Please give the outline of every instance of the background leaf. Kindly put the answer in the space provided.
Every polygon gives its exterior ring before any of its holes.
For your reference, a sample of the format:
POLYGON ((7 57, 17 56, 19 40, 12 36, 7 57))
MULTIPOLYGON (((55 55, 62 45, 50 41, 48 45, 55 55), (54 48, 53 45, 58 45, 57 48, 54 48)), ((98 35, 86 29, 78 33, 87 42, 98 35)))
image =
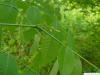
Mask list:
POLYGON ((74 55, 71 50, 70 48, 66 48, 66 50, 62 50, 59 55, 58 58, 59 63, 58 61, 59 65, 59 67, 61 75, 67 75, 65 74, 70 75, 71 75, 72 71, 74 67, 75 60, 74 55))
POLYGON ((56 60, 56 62, 54 64, 50 73, 50 75, 57 75, 58 71, 58 60, 56 60))
POLYGON ((8 54, 2 53, 0 53, 0 61, 1 59, 0 66, 0 74, 5 75, 18 75, 18 70, 15 58, 8 54))
POLYGON ((17 11, 11 7, 6 6, 4 5, 0 5, 0 11, 3 11, 1 12, 0 13, 0 22, 5 23, 16 23, 16 19, 18 11, 17 11))
POLYGON ((71 75, 75 74, 73 75, 82 75, 82 64, 80 58, 77 56, 75 56, 75 61, 73 70, 71 74, 71 75))

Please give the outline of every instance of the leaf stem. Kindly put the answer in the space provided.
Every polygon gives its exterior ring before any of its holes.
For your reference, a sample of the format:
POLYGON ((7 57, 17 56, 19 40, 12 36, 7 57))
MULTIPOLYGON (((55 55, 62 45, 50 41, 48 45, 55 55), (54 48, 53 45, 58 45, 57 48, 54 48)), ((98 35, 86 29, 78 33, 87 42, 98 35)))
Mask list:
MULTIPOLYGON (((61 45, 63 46, 61 47, 65 47, 65 45, 58 39, 47 31, 43 28, 38 26, 39 25, 29 25, 21 24, 21 28, 22 27, 31 27, 39 29, 51 37, 55 40, 61 45)), ((100 69, 98 67, 86 59, 76 52, 76 51, 73 50, 71 51, 82 59, 89 64, 94 68, 97 70, 100 69)), ((19 26, 20 24, 14 24, 4 23, 0 23, 1 26, 19 26)))
POLYGON ((16 26, 27 27, 36 27, 36 25, 32 25, 24 24, 16 24, 4 23, 0 23, 1 26, 16 26))
MULTIPOLYGON (((86 59, 76 52, 77 51, 72 50, 72 52, 78 56, 89 64, 97 70, 100 69, 98 67, 86 59)), ((40 27, 37 28, 39 28, 44 32, 54 39, 65 48, 66 48, 64 44, 54 36, 44 29, 40 27)))

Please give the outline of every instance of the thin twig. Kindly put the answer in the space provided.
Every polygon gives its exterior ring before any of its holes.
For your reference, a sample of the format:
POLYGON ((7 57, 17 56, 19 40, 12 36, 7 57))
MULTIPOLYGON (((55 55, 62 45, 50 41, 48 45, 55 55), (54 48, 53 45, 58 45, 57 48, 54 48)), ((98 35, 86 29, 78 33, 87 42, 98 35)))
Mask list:
POLYGON ((14 24, 4 23, 0 23, 0 26, 16 26, 27 27, 36 27, 36 25, 32 25, 24 24, 14 24))
MULTIPOLYGON (((58 39, 47 31, 43 28, 38 26, 39 25, 27 25, 23 24, 20 26, 25 27, 31 27, 39 29, 50 36, 51 37, 55 40, 61 45, 65 48, 65 45, 58 39)), ((86 59, 76 52, 77 51, 72 50, 72 52, 78 56, 89 64, 94 68, 97 70, 100 69, 98 67, 86 59)), ((4 23, 0 23, 1 26, 19 26, 21 24, 12 24, 4 23)))
MULTIPOLYGON (((100 69, 95 65, 93 64, 89 61, 76 52, 77 51, 72 50, 72 52, 78 56, 89 64, 97 70, 100 69)), ((65 48, 65 45, 58 39, 54 36, 44 29, 40 27, 37 28, 39 28, 44 32, 54 39, 65 48)))

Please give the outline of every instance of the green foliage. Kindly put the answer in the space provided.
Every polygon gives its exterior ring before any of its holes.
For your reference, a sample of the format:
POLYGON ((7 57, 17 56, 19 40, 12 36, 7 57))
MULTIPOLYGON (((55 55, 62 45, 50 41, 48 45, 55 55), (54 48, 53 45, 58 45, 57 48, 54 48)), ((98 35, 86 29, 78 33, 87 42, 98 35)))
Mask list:
POLYGON ((0 65, 0 74, 3 75, 9 75, 13 74, 14 75, 18 75, 18 68, 17 67, 15 58, 8 54, 2 53, 0 55, 0 62, 1 60, 0 65))
POLYGON ((65 74, 70 75, 71 75, 72 69, 73 71, 74 63, 74 59, 75 61, 74 57, 73 53, 72 53, 70 48, 68 48, 64 51, 60 52, 60 54, 58 58, 59 60, 59 65, 61 73, 61 75, 67 75, 65 74))
POLYGON ((99 1, 97 0, 24 0, 1 0, 0 3, 0 61, 1 59, 0 66, 0 74, 3 73, 7 73, 1 75, 18 75, 19 72, 19 75, 67 75, 82 75, 82 70, 83 68, 83 72, 95 72, 99 69, 100 65, 100 59, 99 61, 100 55, 100 50, 99 52, 100 46, 100 34, 100 18, 99 5, 99 1), (84 60, 80 60, 80 58, 82 59, 84 60), (14 56, 15 58, 12 57, 14 56), (18 64, 18 69, 17 67, 18 64))
POLYGON ((14 9, 10 7, 3 5, 0 4, 0 11, 3 11, 1 12, 0 13, 0 22, 9 23, 15 23, 16 21, 17 11, 14 9), (13 14, 12 15, 12 13, 13 13, 13 14))
POLYGON ((54 64, 50 73, 50 75, 56 75, 58 71, 58 60, 56 60, 56 62, 54 64))

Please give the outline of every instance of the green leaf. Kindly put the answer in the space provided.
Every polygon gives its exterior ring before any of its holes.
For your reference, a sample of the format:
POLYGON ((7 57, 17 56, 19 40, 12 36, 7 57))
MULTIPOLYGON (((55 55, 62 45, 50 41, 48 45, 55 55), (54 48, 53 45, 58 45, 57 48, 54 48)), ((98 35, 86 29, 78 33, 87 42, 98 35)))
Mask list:
MULTIPOLYGON (((26 14, 27 22, 24 23, 31 24, 43 24, 44 19, 43 16, 43 11, 39 8, 35 6, 34 7, 32 6, 27 9, 26 14)), ((25 20, 25 19, 24 18, 24 20, 25 20)))
POLYGON ((79 57, 77 56, 75 56, 75 61, 73 70, 71 74, 72 75, 82 75, 82 64, 79 57))
POLYGON ((16 23, 16 19, 17 15, 18 12, 13 8, 5 5, 1 5, 0 3, 0 11, 3 11, 1 12, 0 13, 0 22, 5 23, 16 23))
POLYGON ((41 38, 41 33, 39 31, 36 35, 35 33, 34 39, 33 46, 32 44, 31 50, 31 54, 36 54, 34 53, 39 51, 38 50, 41 38))
MULTIPOLYGON (((16 23, 17 12, 18 14, 17 8, 14 7, 12 3, 11 4, 9 0, 8 2, 1 2, 0 7, 0 11, 3 11, 1 12, 0 13, 0 23, 10 23, 8 24, 12 23, 16 23)), ((2 27, 4 28, 8 30, 8 31, 12 31, 16 29, 16 27, 12 26, 11 27, 7 26, 6 27, 2 27)))
POLYGON ((56 62, 54 64, 50 73, 50 75, 57 75, 58 69, 58 60, 56 60, 56 62))
POLYGON ((67 39, 67 45, 66 49, 62 49, 59 53, 58 59, 59 63, 58 61, 59 65, 59 67, 61 75, 71 75, 72 71, 74 67, 75 61, 75 56, 73 52, 72 51, 74 48, 74 42, 73 44, 74 40, 72 36, 72 34, 70 30, 68 30, 67 39))
POLYGON ((22 40, 24 41, 21 42, 26 43, 28 43, 33 40, 36 33, 36 30, 33 28, 25 28, 27 29, 23 29, 22 33, 23 31, 22 35, 19 36, 22 36, 22 40))
POLYGON ((0 55, 0 74, 3 75, 18 75, 18 71, 15 58, 8 54, 2 53, 0 55))
POLYGON ((61 75, 71 75, 72 71, 74 67, 75 60, 74 55, 69 47, 67 47, 66 50, 62 50, 60 53, 58 57, 58 62, 59 60, 58 64, 59 62, 59 67, 61 75))
POLYGON ((35 58, 33 62, 33 64, 34 68, 39 69, 40 69, 48 64, 50 64, 54 59, 55 61, 56 56, 57 58, 58 52, 61 48, 58 48, 62 46, 58 45, 60 44, 56 42, 56 41, 46 34, 42 33, 41 36, 40 44, 38 49, 38 53, 35 58))

